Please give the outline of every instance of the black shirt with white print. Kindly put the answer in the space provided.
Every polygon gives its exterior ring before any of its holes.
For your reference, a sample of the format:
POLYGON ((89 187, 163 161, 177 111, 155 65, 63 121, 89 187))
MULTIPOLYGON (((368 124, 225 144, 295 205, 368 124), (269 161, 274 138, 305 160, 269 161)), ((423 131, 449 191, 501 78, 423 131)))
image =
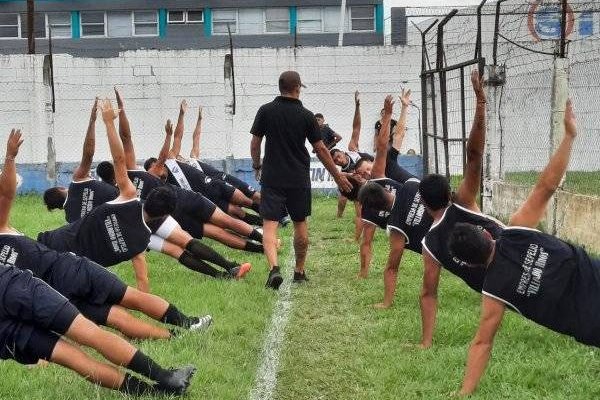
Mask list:
POLYGON ((44 280, 51 269, 53 264, 61 257, 59 253, 32 239, 27 237, 20 233, 15 232, 7 233, 0 233, 0 264, 15 266, 20 269, 30 269, 36 277, 44 280))
POLYGON ((145 251, 150 240, 151 232, 144 220, 142 203, 136 198, 122 202, 108 202, 96 208, 82 219, 52 231, 43 232, 38 235, 38 240, 47 246, 60 252, 72 252, 80 256, 84 256, 105 267, 112 266, 124 261, 130 260, 135 256, 145 251))
POLYGON ((155 188, 165 185, 165 184, 162 180, 148 172, 143 170, 128 170, 127 173, 129 178, 132 182, 136 188, 136 194, 139 199, 145 200, 151 191, 155 188))
POLYGON ((67 196, 63 208, 64 208, 66 221, 70 223, 78 220, 86 215, 98 206, 114 199, 119 195, 118 189, 114 186, 104 182, 90 178, 83 181, 71 182, 68 188, 67 196))
POLYGON ((481 292, 485 276, 485 270, 481 268, 474 268, 457 258, 452 256, 449 249, 448 244, 449 233, 453 231, 457 223, 467 223, 481 227, 488 231, 495 240, 504 229, 504 225, 499 221, 489 216, 471 211, 457 204, 451 204, 445 211, 441 219, 434 224, 426 235, 422 242, 424 250, 430 254, 440 265, 464 281, 470 287, 477 292, 481 292))

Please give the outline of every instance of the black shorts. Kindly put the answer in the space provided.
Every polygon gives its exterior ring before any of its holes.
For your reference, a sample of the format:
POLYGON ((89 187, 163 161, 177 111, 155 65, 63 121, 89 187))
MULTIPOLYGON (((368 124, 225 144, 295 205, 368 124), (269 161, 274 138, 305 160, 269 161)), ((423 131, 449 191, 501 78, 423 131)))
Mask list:
POLYGON ((204 223, 208 222, 211 218, 215 211, 217 206, 210 200, 204 196, 202 194, 187 190, 179 190, 177 194, 178 195, 177 204, 172 216, 183 226, 181 220, 188 219, 192 219, 204 223))
POLYGON ((57 333, 51 331, 38 328, 30 324, 20 322, 13 320, 0 321, 0 346, 0 359, 12 359, 22 364, 29 365, 36 364, 40 359, 49 360, 60 337, 57 333))
POLYGON ((204 230, 204 223, 197 219, 189 217, 182 217, 178 218, 173 216, 179 224, 183 230, 190 234, 193 238, 198 239, 202 239, 204 235, 203 236, 204 230))
POLYGON ((289 214, 292 221, 301 222, 311 215, 311 205, 312 197, 310 188, 276 188, 263 186, 261 192, 260 216, 264 219, 274 221, 278 221, 288 214, 289 214))
POLYGON ((239 190, 247 197, 251 199, 257 191, 257 190, 242 180, 234 176, 225 173, 224 178, 225 182, 229 183, 234 187, 239 190))

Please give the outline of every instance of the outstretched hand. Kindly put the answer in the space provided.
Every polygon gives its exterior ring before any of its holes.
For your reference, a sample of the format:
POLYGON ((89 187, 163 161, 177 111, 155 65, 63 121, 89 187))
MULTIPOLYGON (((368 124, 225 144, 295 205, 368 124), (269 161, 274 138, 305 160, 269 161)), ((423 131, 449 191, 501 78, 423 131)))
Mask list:
POLYGON ((188 109, 188 105, 186 100, 184 98, 180 104, 180 113, 186 113, 188 109))
POLYGON ((402 92, 400 97, 399 95, 399 99, 403 107, 407 107, 411 104, 411 100, 410 98, 411 94, 411 90, 409 88, 406 92, 405 89, 402 89, 402 92))
POLYGON ((576 137, 577 132, 576 129, 576 119, 572 101, 569 97, 566 104, 564 120, 565 128, 565 134, 570 135, 568 136, 576 137))
POLYGON ((393 96, 391 95, 387 95, 384 102, 384 108, 383 106, 384 112, 384 116, 386 116, 391 117, 393 112, 393 106, 395 102, 394 103, 393 96))
POLYGON ((23 142, 21 130, 19 129, 12 129, 7 141, 6 156, 7 159, 14 159, 17 155, 20 147, 23 142))
POLYGON ((360 94, 358 90, 357 89, 354 93, 355 106, 356 105, 360 105, 360 94))
POLYGON ((484 89, 484 79, 482 74, 481 77, 478 69, 471 70, 471 82, 478 102, 486 102, 486 97, 484 89))
POLYGON ((114 110, 111 101, 108 99, 106 99, 102 101, 101 106, 101 110, 103 119, 105 123, 110 122, 112 122, 118 115, 118 110, 114 110))
POLYGON ((165 126, 165 131, 168 137, 173 135, 173 125, 170 119, 168 119, 165 126))

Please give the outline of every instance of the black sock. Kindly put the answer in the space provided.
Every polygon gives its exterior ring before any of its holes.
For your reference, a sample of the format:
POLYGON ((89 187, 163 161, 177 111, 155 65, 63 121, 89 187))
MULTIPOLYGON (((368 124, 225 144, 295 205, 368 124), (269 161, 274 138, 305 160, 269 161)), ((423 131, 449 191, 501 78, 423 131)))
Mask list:
POLYGON ((241 219, 245 222, 251 225, 262 226, 262 220, 258 215, 247 213, 244 214, 246 215, 242 218, 241 219))
POLYGON ((126 373, 122 384, 118 390, 124 393, 135 396, 139 396, 150 393, 155 392, 156 390, 155 386, 145 382, 133 376, 128 373, 126 373))
POLYGON ((255 229, 247 236, 251 239, 258 242, 262 243, 263 241, 263 235, 257 230, 255 229))
POLYGON ((194 323, 191 318, 187 316, 182 313, 173 305, 169 303, 169 306, 162 318, 160 320, 161 322, 181 327, 187 328, 194 323))
POLYGON ((134 355, 129 364, 125 366, 128 369, 146 377, 157 382, 160 382, 166 379, 170 374, 170 372, 164 369, 147 356, 138 350, 134 355))
POLYGON ((262 253, 264 252, 264 248, 262 244, 257 243, 249 241, 246 241, 246 243, 244 249, 245 251, 257 253, 262 253))
POLYGON ((220 272, 209 265, 203 261, 196 258, 188 251, 184 251, 179 258, 179 262, 186 267, 196 272, 198 272, 214 277, 220 277, 220 272))
POLYGON ((260 205, 257 203, 253 203, 251 207, 250 208, 258 214, 260 214, 260 205))
POLYGON ((207 261, 217 265, 223 268, 228 271, 237 266, 237 264, 228 261, 218 253, 211 248, 205 245, 198 240, 193 238, 186 246, 186 250, 190 252, 194 257, 198 259, 207 261))

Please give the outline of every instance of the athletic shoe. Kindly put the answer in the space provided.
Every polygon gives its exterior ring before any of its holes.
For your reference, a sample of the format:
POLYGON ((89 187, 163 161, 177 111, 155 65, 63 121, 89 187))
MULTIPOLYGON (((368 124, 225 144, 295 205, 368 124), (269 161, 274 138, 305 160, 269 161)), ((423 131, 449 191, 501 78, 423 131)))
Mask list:
POLYGON ((305 272, 304 271, 300 273, 301 272, 294 271, 293 282, 297 283, 308 282, 309 280, 306 276, 305 272))
POLYGON ((189 386, 191 379, 196 371, 196 367, 192 365, 190 365, 177 369, 173 369, 168 372, 170 372, 169 376, 158 382, 156 387, 160 391, 167 394, 178 395, 183 395, 189 386))
POLYGON ((282 227, 286 227, 291 221, 291 219, 289 215, 287 215, 282 218, 282 219, 279 220, 279 225, 282 227))
POLYGON ((206 315, 197 319, 199 321, 193 324, 189 327, 189 330, 193 331, 197 331, 204 330, 208 329, 212 322, 212 318, 211 315, 206 315))
POLYGON ((251 269, 251 264, 249 263, 245 263, 237 267, 232 268, 230 271, 230 275, 237 280, 242 279, 251 269))
POLYGON ((269 273, 269 275, 265 286, 271 288, 275 290, 278 290, 283 281, 283 279, 280 273, 280 268, 278 267, 274 267, 269 273))

